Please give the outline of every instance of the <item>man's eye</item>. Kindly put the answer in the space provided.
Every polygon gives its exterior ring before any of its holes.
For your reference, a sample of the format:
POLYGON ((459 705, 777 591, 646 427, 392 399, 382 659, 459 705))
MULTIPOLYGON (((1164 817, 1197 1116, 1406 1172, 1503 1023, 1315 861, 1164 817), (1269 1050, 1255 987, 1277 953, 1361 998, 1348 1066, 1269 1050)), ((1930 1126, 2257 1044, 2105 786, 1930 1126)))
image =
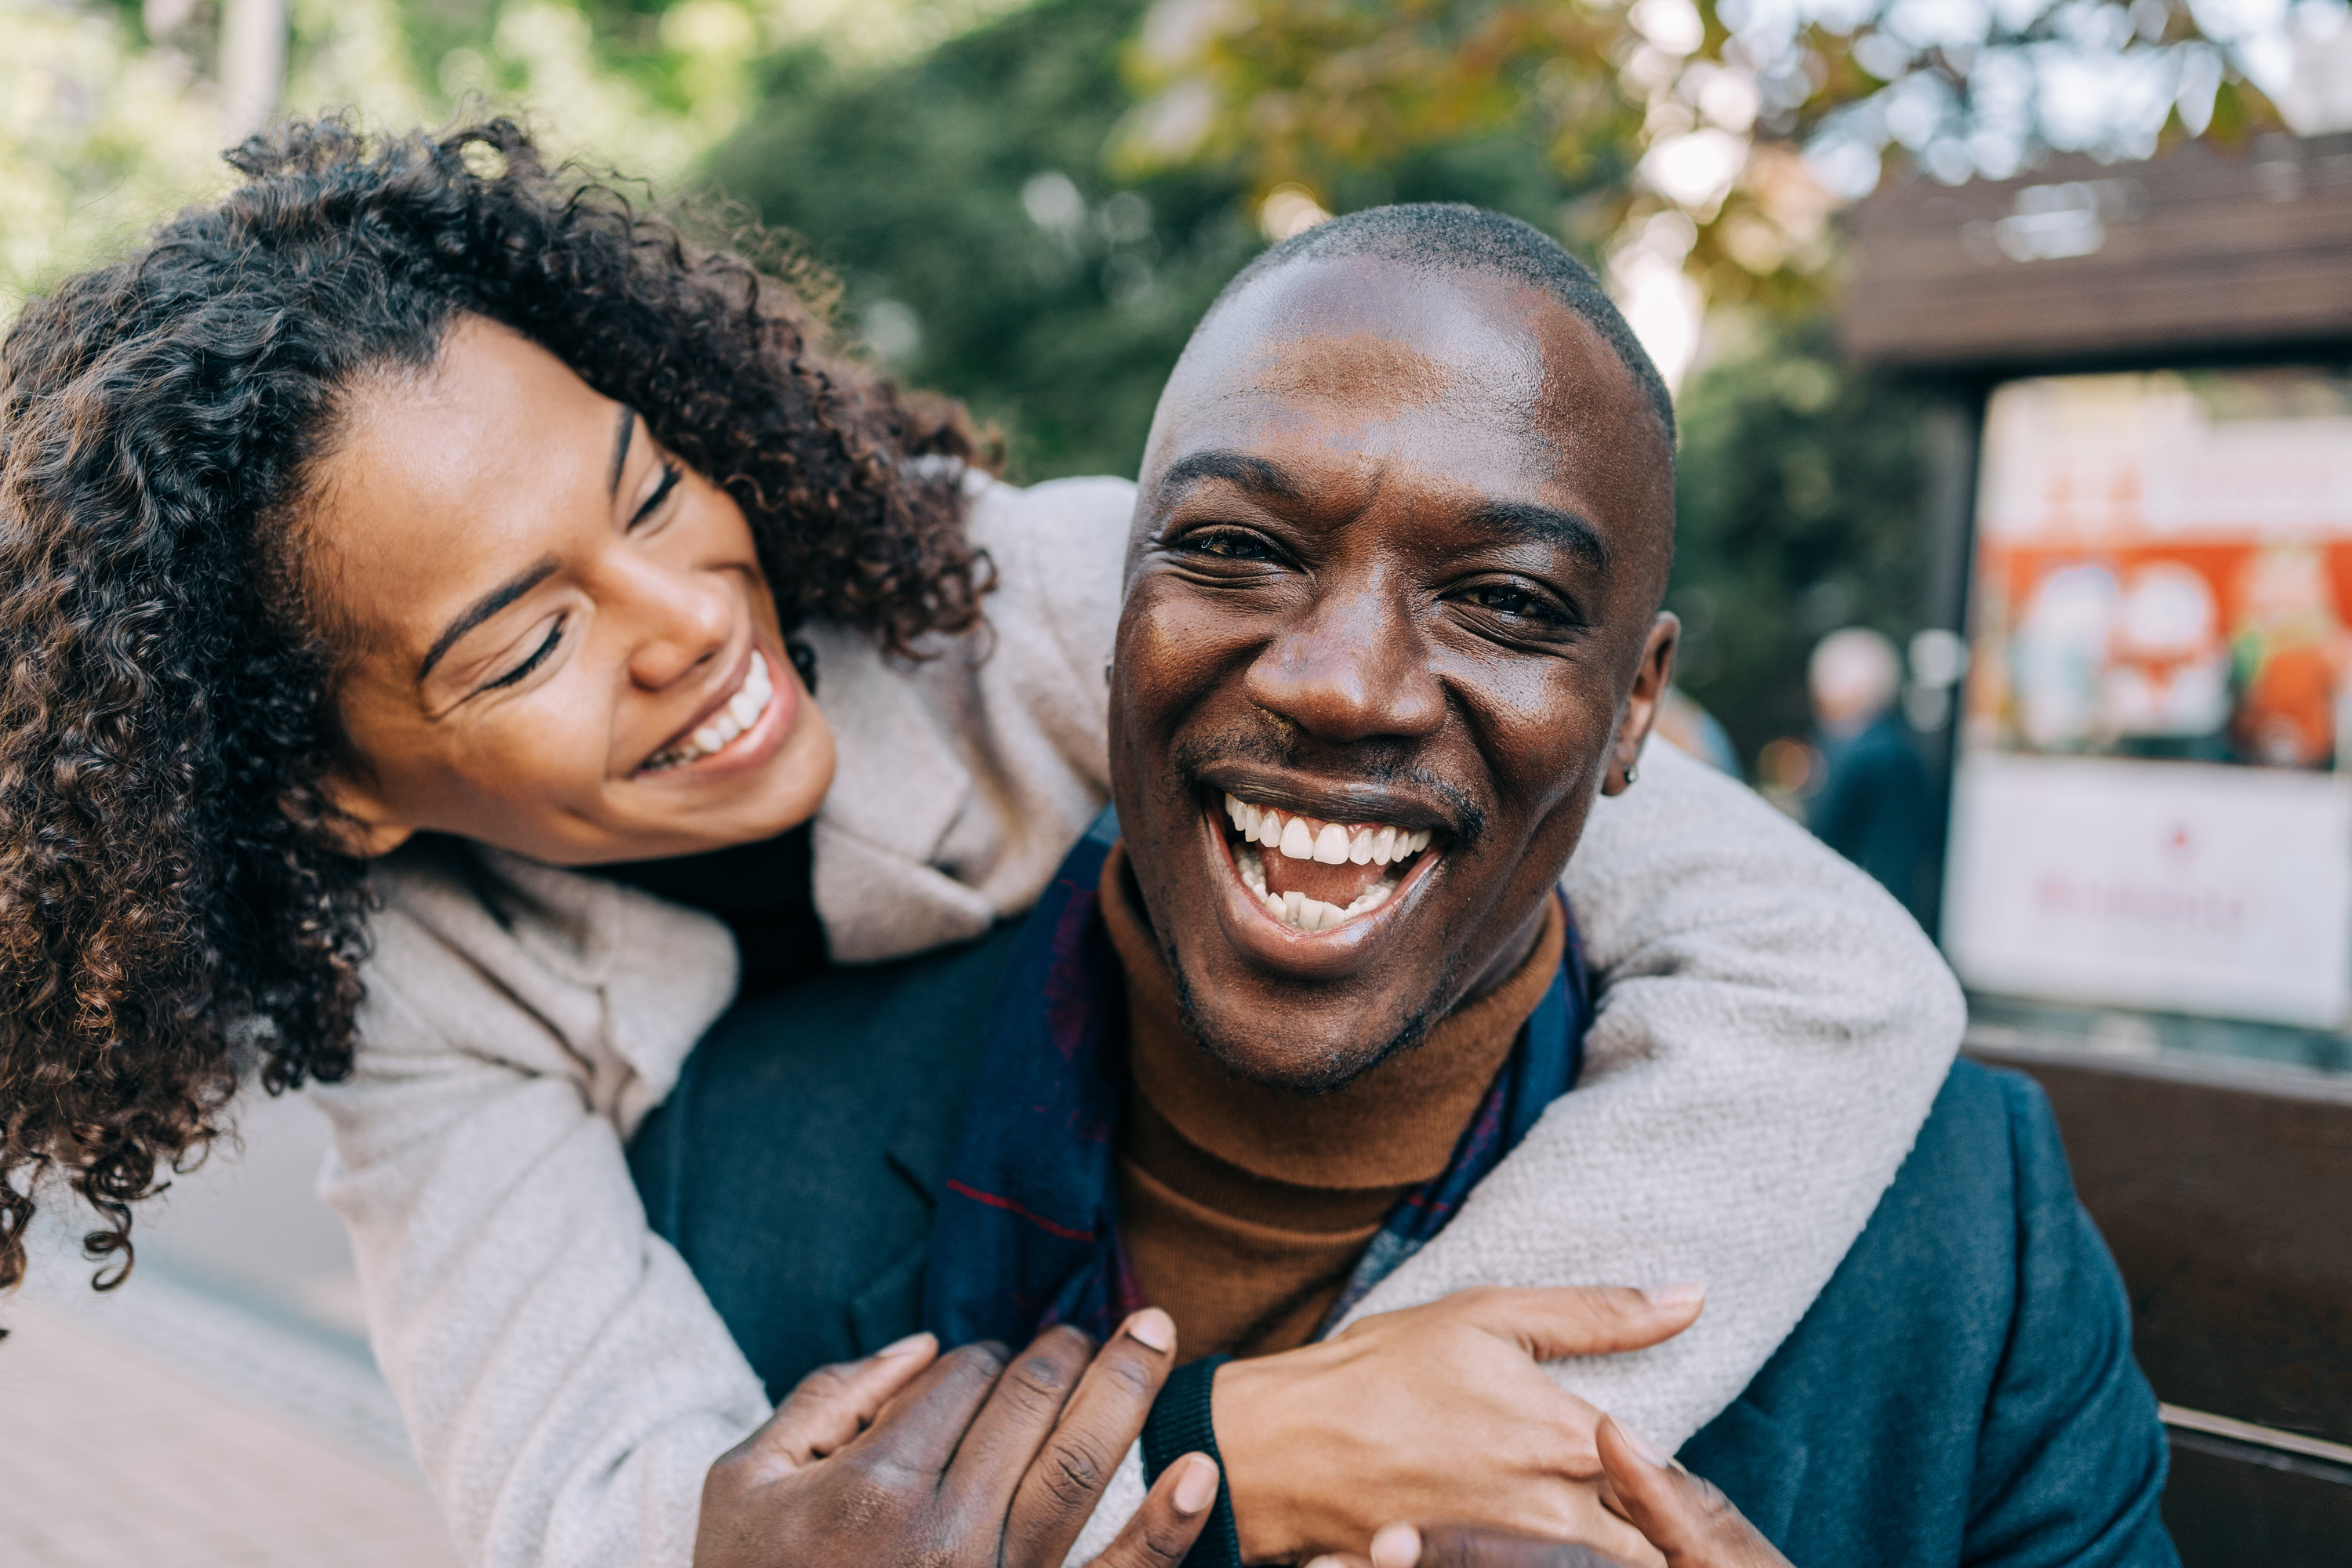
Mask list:
POLYGON ((1264 541, 1251 534, 1236 531, 1218 531, 1193 535, 1181 542, 1179 548, 1193 553, 1242 562, 1269 562, 1275 559, 1271 547, 1264 541))
POLYGON ((1556 620, 1559 616, 1550 605, 1540 596, 1526 589, 1507 584, 1486 584, 1471 589, 1464 596, 1470 603, 1497 614, 1515 617, 1556 620))

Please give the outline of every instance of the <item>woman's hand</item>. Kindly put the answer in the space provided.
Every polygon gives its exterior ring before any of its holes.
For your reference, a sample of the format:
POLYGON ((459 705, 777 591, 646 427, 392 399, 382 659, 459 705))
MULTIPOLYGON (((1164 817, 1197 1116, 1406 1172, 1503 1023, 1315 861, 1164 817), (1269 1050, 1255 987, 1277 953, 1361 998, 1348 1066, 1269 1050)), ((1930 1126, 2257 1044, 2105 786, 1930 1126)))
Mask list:
MULTIPOLYGON (((1087 1336, 1067 1328, 1050 1329, 1016 1359, 994 1344, 970 1345, 941 1357, 927 1334, 856 1363, 819 1370, 803 1382, 767 1424, 712 1466, 705 1485, 695 1568, 799 1568, 813 1563, 852 1562, 873 1568, 1058 1568, 1138 1434, 1172 1363, 1173 1323, 1156 1309, 1136 1314, 1098 1354, 1087 1336)), ((1216 1492, 1217 1467, 1203 1455, 1189 1455, 1170 1466, 1142 1507, 1093 1568, 1176 1568, 1205 1523, 1216 1492)))
POLYGON ((1231 1363, 1217 1371, 1212 1410, 1245 1562, 1295 1562, 1315 1552, 1361 1548, 1379 1527, 1400 1518, 1468 1520, 1491 1528, 1591 1546, 1633 1568, 1654 1568, 1663 1559, 1637 1530, 1602 1506, 1596 1409, 1559 1388, 1538 1363, 1547 1360, 1639 1349, 1678 1334, 1699 1316, 1704 1292, 1690 1287, 1652 1293, 1623 1288, 1522 1289, 1485 1288, 1360 1321, 1332 1339, 1280 1354, 1231 1363))
MULTIPOLYGON (((1628 1518, 1662 1552, 1670 1568, 1792 1568, 1786 1558, 1713 1485, 1699 1479, 1651 1446, 1603 1416, 1596 1436, 1614 1510, 1628 1518)), ((1337 1553, 1318 1559, 1307 1568, 1614 1568, 1611 1561, 1582 1546, 1526 1538, 1474 1526, 1438 1525, 1423 1531, 1411 1525, 1391 1525, 1373 1537, 1367 1559, 1337 1553)))

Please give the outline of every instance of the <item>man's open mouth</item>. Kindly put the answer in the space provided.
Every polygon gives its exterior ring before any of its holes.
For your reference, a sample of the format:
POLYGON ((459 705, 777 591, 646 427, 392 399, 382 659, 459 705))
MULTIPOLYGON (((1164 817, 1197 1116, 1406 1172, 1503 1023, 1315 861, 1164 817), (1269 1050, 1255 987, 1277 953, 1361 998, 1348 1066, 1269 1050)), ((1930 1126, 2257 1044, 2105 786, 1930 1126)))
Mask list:
POLYGON ((1433 833, 1383 824, 1328 822, 1255 805, 1227 792, 1222 801, 1234 862, 1242 879, 1273 918, 1298 931, 1311 932, 1340 926, 1379 909, 1396 892, 1414 861, 1430 847, 1433 833))

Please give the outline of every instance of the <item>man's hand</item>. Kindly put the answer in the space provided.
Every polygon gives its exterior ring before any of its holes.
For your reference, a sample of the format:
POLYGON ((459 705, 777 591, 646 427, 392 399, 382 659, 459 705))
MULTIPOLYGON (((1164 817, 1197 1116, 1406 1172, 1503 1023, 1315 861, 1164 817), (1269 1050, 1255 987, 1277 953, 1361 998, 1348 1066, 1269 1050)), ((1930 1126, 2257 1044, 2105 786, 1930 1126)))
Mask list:
MULTIPOLYGON (((995 1344, 971 1345, 941 1357, 925 1334, 856 1363, 822 1369, 803 1381, 768 1423, 713 1465, 705 1484, 695 1568, 794 1568, 844 1561, 880 1568, 1058 1568, 1138 1434, 1172 1363, 1174 1325, 1162 1311, 1137 1313, 1098 1354, 1087 1336, 1067 1328, 1049 1330, 1015 1359, 995 1344)), ((1142 1507, 1093 1568, 1176 1568, 1207 1521, 1216 1493, 1217 1466, 1203 1455, 1186 1456, 1169 1467, 1142 1507)))
POLYGON ((1644 1440, 1604 1416, 1597 1432, 1600 1454, 1607 1474, 1613 1507, 1658 1547, 1672 1568, 1792 1568, 1787 1560, 1713 1484, 1695 1476, 1644 1440))
MULTIPOLYGON (((1607 1474, 1612 1507, 1634 1523, 1674 1568, 1792 1568, 1789 1563, 1714 1486, 1696 1477, 1653 1447, 1603 1416, 1597 1433, 1600 1454, 1607 1474)), ((1307 1568, 1615 1568, 1613 1561, 1584 1546, 1528 1538, 1478 1526, 1437 1524, 1425 1530, 1397 1523, 1373 1536, 1368 1559, 1333 1553, 1318 1559, 1307 1568)))
POLYGON ((1635 1350, 1674 1336, 1698 1318, 1704 1295, 1695 1288, 1654 1293, 1615 1288, 1522 1289, 1490 1288, 1463 1291, 1434 1303, 1369 1318, 1332 1339, 1285 1353, 1228 1363, 1216 1373, 1213 1416, 1231 1489, 1244 1562, 1295 1561, 1317 1552, 1360 1547, 1381 1524, 1398 1518, 1474 1519, 1492 1528, 1593 1546, 1633 1568, 1654 1568, 1665 1559, 1601 1500, 1602 1462, 1594 1439, 1600 1412, 1559 1387, 1538 1364, 1549 1359, 1635 1350))

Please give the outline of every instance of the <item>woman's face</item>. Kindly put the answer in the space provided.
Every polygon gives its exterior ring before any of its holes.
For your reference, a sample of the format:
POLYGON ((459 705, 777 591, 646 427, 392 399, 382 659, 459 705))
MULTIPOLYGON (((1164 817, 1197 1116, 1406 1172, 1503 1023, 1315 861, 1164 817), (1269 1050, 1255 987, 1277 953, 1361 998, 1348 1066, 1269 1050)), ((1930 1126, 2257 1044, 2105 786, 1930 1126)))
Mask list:
POLYGON ((305 561, 330 626, 352 638, 339 707, 355 760, 335 780, 338 802, 365 827, 364 854, 382 854, 420 829, 458 834, 554 864, 576 865, 692 853, 769 837, 811 817, 831 783, 835 762, 830 729, 784 656, 779 622, 745 517, 734 500, 658 447, 637 414, 597 394, 548 351, 481 318, 459 317, 426 374, 374 377, 351 393, 341 444, 318 470, 305 561))

